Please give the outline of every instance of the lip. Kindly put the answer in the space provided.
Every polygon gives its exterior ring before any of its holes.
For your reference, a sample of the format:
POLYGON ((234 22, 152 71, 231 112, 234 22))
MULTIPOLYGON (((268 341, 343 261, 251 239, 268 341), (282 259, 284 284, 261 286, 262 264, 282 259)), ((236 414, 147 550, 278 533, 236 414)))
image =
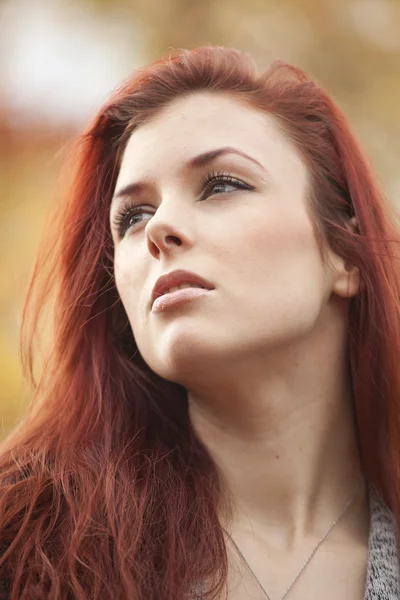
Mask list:
MULTIPOLYGON (((211 283, 195 273, 184 270, 176 270, 160 277, 156 282, 153 289, 151 299, 151 307, 157 299, 161 297, 172 287, 180 285, 184 283, 192 284, 195 286, 200 286, 206 290, 212 290, 216 288, 211 283)), ((190 288, 178 290, 184 292, 192 291, 192 289, 190 288)), ((202 291, 198 288, 192 288, 198 291, 202 291)))

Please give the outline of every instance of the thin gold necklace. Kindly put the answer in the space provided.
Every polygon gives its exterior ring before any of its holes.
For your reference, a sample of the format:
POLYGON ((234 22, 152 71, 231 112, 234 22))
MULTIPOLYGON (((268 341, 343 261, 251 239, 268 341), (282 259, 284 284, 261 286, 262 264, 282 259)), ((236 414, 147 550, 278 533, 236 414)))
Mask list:
MULTIPOLYGON (((326 533, 318 542, 311 554, 302 567, 291 584, 282 597, 281 600, 284 600, 292 589, 320 546, 321 546, 330 533, 344 515, 356 497, 354 495, 347 503, 337 519, 335 520, 326 533)), ((250 571, 268 600, 272 600, 268 594, 262 585, 239 548, 236 543, 228 532, 224 529, 225 534, 226 534, 234 546, 236 550, 250 571)))

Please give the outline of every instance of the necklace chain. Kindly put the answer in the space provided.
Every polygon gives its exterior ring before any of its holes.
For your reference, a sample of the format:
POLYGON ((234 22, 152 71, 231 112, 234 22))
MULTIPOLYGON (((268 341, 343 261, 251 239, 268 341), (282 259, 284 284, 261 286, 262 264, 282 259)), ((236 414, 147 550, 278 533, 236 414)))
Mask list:
MULTIPOLYGON (((288 588, 280 600, 284 600, 292 589, 299 578, 315 554, 318 549, 328 536, 331 531, 337 524, 343 516, 354 500, 355 496, 349 500, 344 508, 340 514, 336 519, 322 538, 318 542, 311 554, 302 567, 296 576, 294 580, 288 588)), ((228 532, 224 529, 226 534, 234 546, 236 550, 250 571, 268 600, 272 600, 268 594, 262 585, 239 548, 236 543, 228 532)))

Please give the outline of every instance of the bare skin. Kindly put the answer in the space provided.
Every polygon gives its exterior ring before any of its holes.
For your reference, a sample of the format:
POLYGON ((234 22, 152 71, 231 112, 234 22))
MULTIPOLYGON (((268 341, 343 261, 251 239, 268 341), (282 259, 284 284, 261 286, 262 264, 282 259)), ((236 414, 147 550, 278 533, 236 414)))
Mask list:
MULTIPOLYGON (((131 136, 123 157, 110 216, 115 247, 115 279, 140 352, 153 371, 187 387, 190 419, 195 429, 219 467, 226 490, 220 506, 220 520, 236 542, 272 600, 281 598, 314 548, 352 496, 354 502, 311 561, 288 597, 294 600, 327 599, 360 600, 364 597, 369 525, 368 500, 358 454, 347 354, 347 315, 349 299, 359 292, 359 272, 329 250, 327 265, 319 251, 307 201, 308 168, 273 117, 245 105, 230 95, 199 92, 173 102, 131 136), (149 299, 157 278, 177 268, 195 272, 213 284, 213 291, 174 309, 154 313, 149 299), (114 216, 125 200, 140 211, 124 232, 118 232, 114 216), (208 164, 189 166, 190 158, 223 147, 233 147, 251 158, 227 151, 208 164), (139 182, 143 185, 123 201, 117 196, 125 186, 139 182), (210 171, 214 181, 204 186, 204 179, 210 171), (233 181, 214 180, 221 172, 233 181), (225 500, 233 506, 231 518, 225 508, 225 500)), ((265 596, 228 541, 229 560, 228 600, 261 599, 265 596)))

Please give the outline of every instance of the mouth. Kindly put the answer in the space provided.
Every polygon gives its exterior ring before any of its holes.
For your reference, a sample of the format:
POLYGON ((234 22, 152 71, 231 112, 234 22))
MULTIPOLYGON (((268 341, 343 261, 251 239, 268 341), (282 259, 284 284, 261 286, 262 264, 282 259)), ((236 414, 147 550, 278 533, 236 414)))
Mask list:
POLYGON ((151 305, 153 311, 180 301, 188 301, 193 298, 198 297, 215 288, 211 283, 200 276, 192 272, 180 270, 176 270, 159 278, 154 286, 151 299, 151 305))

